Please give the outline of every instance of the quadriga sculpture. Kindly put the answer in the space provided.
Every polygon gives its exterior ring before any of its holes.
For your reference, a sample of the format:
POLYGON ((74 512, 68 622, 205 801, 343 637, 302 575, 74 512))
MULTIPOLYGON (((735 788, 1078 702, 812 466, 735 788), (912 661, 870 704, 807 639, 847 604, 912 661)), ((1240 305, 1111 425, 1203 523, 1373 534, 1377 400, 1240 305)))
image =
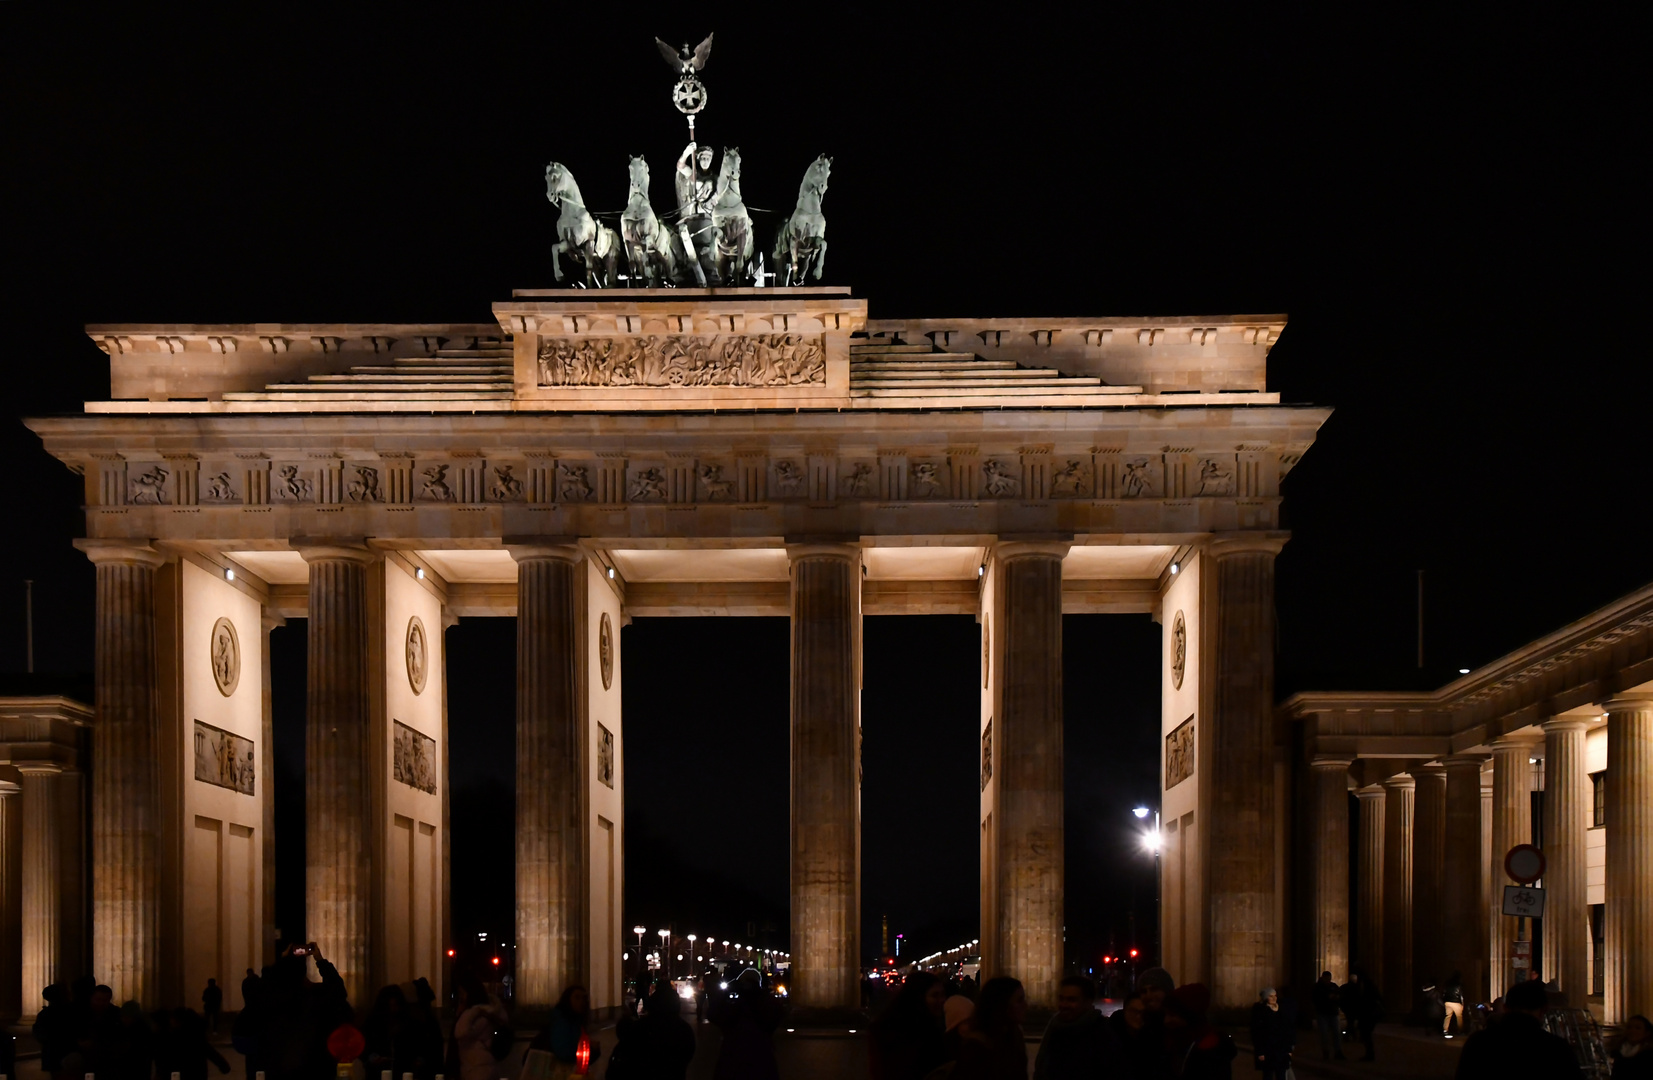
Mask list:
POLYGON ((749 277, 749 266, 755 249, 752 223, 740 191, 741 161, 739 148, 724 148, 715 189, 712 216, 715 248, 713 252, 719 279, 723 285, 743 285, 749 277))
POLYGON ((632 155, 629 164, 629 192, 627 205, 621 217, 621 230, 632 283, 641 277, 649 287, 673 282, 681 248, 674 252, 672 231, 662 227, 649 201, 649 168, 643 156, 632 155))
POLYGON ((557 226, 558 242, 553 251, 553 270, 556 281, 565 280, 560 258, 566 256, 582 265, 587 287, 611 287, 616 280, 615 269, 620 246, 619 238, 613 230, 596 222, 586 208, 577 183, 564 165, 554 161, 547 165, 545 173, 548 200, 560 210, 557 226))
POLYGON ((827 187, 832 159, 822 154, 809 166, 802 181, 795 209, 785 225, 777 234, 774 256, 776 267, 786 266, 782 284, 789 285, 803 281, 807 275, 817 282, 821 279, 827 247, 822 201, 827 187))

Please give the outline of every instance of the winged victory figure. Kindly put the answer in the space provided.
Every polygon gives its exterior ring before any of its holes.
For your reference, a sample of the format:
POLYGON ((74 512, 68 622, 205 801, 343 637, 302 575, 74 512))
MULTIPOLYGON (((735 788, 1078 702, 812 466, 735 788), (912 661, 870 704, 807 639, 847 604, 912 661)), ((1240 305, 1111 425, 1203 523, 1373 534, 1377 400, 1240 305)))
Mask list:
POLYGON ((714 35, 710 35, 691 52, 686 42, 679 51, 656 36, 655 40, 662 55, 673 72, 681 76, 688 76, 703 70, 708 59, 714 35))

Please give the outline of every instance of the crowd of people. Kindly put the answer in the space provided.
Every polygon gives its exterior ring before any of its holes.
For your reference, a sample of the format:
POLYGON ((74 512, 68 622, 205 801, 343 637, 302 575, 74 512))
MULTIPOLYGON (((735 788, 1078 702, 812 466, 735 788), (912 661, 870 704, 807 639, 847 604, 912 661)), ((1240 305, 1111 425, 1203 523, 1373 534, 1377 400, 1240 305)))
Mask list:
MULTIPOLYGON (((1097 1009, 1095 982, 1080 975, 1064 977, 1059 986, 1057 1011, 1042 1034, 1031 1063, 1034 1080, 1064 1080, 1105 1077, 1115 1080, 1228 1080, 1238 1049, 1232 1037, 1216 1028, 1209 1019, 1211 996, 1207 987, 1197 982, 1177 987, 1168 972, 1156 967, 1142 973, 1126 1002, 1108 1018, 1097 1009)), ((873 1080, 1026 1080, 1029 1070, 1028 1040, 1023 1028, 1029 1010, 1024 987, 1018 980, 1004 976, 987 979, 974 999, 964 994, 947 994, 948 986, 932 975, 921 972, 911 975, 869 1033, 869 1056, 873 1080)))
POLYGON ((226 1074, 231 1066, 211 1044, 209 1027, 202 1014, 188 1007, 147 1013, 134 1001, 115 1006, 111 988, 84 977, 69 986, 48 986, 32 1030, 41 1048, 41 1068, 60 1080, 94 1074, 119 1080, 149 1080, 153 1076, 169 1077, 175 1074, 186 1080, 206 1080, 209 1064, 226 1074))

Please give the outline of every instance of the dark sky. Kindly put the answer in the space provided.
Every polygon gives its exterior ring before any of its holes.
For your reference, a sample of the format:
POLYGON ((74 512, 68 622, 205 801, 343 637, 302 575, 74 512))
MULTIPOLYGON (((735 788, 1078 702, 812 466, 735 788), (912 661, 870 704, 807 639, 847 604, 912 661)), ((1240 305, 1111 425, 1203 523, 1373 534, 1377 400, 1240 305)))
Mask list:
MULTIPOLYGON (((1621 54, 1622 28, 1580 26, 1515 6, 1474 22, 1438 12, 1285 8, 1208 16, 1183 11, 1056 22, 1019 13, 927 15, 921 26, 855 7, 767 8, 759 20, 632 5, 611 22, 572 20, 566 6, 305 12, 289 7, 92 11, 0 4, 6 411, 19 415, 70 410, 107 392, 107 360, 79 331, 89 321, 481 320, 511 288, 550 284, 544 162, 564 161, 599 210, 622 204, 626 153, 649 155, 659 204, 683 134, 651 36, 694 41, 715 28, 706 141, 742 147, 747 203, 784 211, 815 154, 832 153, 830 280, 854 286, 876 317, 1290 313, 1269 377, 1283 398, 1337 409, 1285 489, 1291 543, 1279 559, 1280 689, 1436 685, 1651 579, 1644 215, 1625 161, 1645 123, 1621 115, 1641 64, 1621 54), (1426 570, 1426 670, 1415 668, 1416 571, 1426 570)), ((678 919, 730 937, 786 919, 786 627, 781 620, 640 620, 626 628, 628 919, 678 919)), ((880 913, 924 951, 975 934, 975 627, 968 618, 874 619, 866 625, 864 943, 874 949, 880 913)), ((1067 618, 1069 926, 1089 950, 1124 932, 1134 880, 1141 919, 1153 916, 1146 864, 1128 848, 1127 807, 1153 789, 1157 626, 1143 618, 1067 618)), ((17 422, 0 424, 12 528, 1 536, 0 677, 22 671, 22 578, 35 578, 38 667, 65 686, 90 675, 92 568, 68 543, 81 532, 78 483, 17 422)), ((456 923, 492 929, 509 914, 513 625, 473 619, 448 632, 453 714, 467 734, 453 746, 456 923)), ((301 622, 276 634, 284 923, 296 920, 303 649, 301 622)))

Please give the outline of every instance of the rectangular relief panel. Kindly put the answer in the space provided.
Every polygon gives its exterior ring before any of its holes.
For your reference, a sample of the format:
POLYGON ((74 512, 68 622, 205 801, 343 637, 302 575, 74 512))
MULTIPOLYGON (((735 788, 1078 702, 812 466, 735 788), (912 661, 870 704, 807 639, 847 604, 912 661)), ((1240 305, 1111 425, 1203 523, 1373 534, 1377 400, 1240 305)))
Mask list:
POLYGON ((253 741, 201 721, 194 720, 194 778, 199 781, 230 789, 249 796, 255 793, 256 772, 253 741))
POLYGON ((393 778, 397 782, 423 792, 434 794, 437 789, 436 743, 434 739, 397 720, 393 720, 393 778))

